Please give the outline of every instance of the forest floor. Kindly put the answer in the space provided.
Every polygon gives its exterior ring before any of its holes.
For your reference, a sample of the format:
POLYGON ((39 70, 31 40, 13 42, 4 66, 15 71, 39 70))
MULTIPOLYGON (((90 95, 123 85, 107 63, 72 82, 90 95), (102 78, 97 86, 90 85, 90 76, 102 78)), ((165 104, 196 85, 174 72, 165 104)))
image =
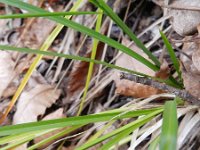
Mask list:
MULTIPOLYGON (((184 86, 183 92, 190 94, 198 100, 200 97, 200 55, 199 42, 200 22, 199 1, 175 0, 171 2, 164 0, 109 0, 108 4, 113 10, 129 28, 152 53, 161 62, 161 68, 157 71, 153 71, 142 63, 106 44, 102 42, 98 43, 96 51, 97 51, 95 59, 111 63, 112 64, 148 75, 163 79, 167 79, 171 75, 178 80, 179 76, 160 35, 160 30, 164 32, 171 44, 179 61, 182 81, 184 86)), ((43 56, 36 69, 32 74, 15 105, 14 105, 2 124, 3 126, 45 120, 62 118, 76 116, 79 110, 85 87, 90 63, 50 56, 43 56)), ((85 115, 98 113, 109 110, 113 110, 131 105, 133 110, 154 108, 163 105, 165 101, 174 99, 176 92, 182 91, 178 88, 172 93, 163 89, 160 83, 161 88, 152 86, 153 82, 147 85, 144 85, 128 78, 122 79, 120 71, 100 65, 95 64, 93 69, 92 76, 81 115, 85 115)), ((12 45, 18 47, 25 47, 33 49, 39 49, 57 25, 55 22, 46 19, 42 18, 20 18, 0 20, 0 39, 1 45, 12 45)), ((36 57, 35 55, 8 51, 0 51, 0 116, 3 116, 25 75, 36 57)), ((190 100, 183 96, 185 103, 177 108, 178 119, 179 123, 178 136, 178 149, 199 149, 200 116, 198 107, 199 103, 190 104, 190 100)), ((53 42, 48 50, 52 52, 56 52, 90 58, 93 46, 93 38, 67 27, 63 27, 59 34, 53 42)), ((101 126, 106 126, 106 123, 96 123, 87 125, 76 130, 49 143, 43 145, 40 149, 54 149, 59 148, 63 150, 71 150, 78 146, 82 145, 95 133, 102 130, 101 126)), ((123 150, 130 149, 147 149, 150 142, 154 140, 160 133, 160 129, 162 118, 161 114, 149 122, 139 128, 132 133, 128 142, 127 141, 114 148, 123 150)), ((104 15, 102 20, 100 32, 105 35, 124 45, 149 60, 145 53, 139 48, 134 43, 108 16, 104 15)), ((40 1, 26 0, 26 2, 49 11, 67 11, 72 7, 73 1, 57 0, 44 0, 40 1)), ((70 19, 89 28, 94 29, 97 15, 75 15, 70 19)), ((17 8, 6 5, 0 3, 0 15, 20 13, 25 13, 25 11, 17 8)), ((102 134, 106 134, 139 118, 121 120, 117 121, 108 127, 102 134)), ((64 129, 60 129, 53 133, 45 134, 15 149, 26 149, 28 145, 39 142, 59 132, 64 129)), ((80 7, 79 11, 96 11, 96 7, 92 4, 86 1, 80 7)), ((100 144, 95 145, 92 149, 98 149, 107 142, 106 140, 100 144)))

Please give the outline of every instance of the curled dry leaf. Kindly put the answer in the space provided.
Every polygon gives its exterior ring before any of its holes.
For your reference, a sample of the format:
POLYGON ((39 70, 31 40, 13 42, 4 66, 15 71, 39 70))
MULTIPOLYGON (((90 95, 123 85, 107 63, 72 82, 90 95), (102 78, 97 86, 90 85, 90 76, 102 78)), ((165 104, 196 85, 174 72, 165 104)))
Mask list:
POLYGON ((50 107, 59 97, 60 95, 60 90, 53 90, 55 89, 51 86, 50 85, 38 84, 33 88, 29 90, 24 91, 20 97, 17 104, 17 110, 15 114, 14 113, 13 124, 17 124, 21 123, 37 121, 37 118, 39 115, 43 115, 45 112, 46 108, 50 107))
MULTIPOLYGON (((181 69, 182 71, 182 76, 184 83, 185 88, 189 93, 198 98, 200 98, 200 91, 199 93, 200 85, 200 72, 199 68, 200 66, 199 62, 200 58, 200 44, 196 42, 189 42, 185 43, 184 43, 182 51, 188 55, 189 56, 186 56, 182 54, 181 55, 180 59, 182 63, 181 69)), ((192 38, 190 37, 185 37, 186 40, 192 38)))
MULTIPOLYGON (((172 20, 173 29, 179 34, 183 36, 186 35, 190 35, 197 31, 196 27, 197 27, 198 24, 200 24, 200 12, 198 11, 183 10, 173 9, 169 9, 168 14, 172 16, 173 19, 172 20)), ((188 6, 193 7, 200 7, 200 0, 172 0, 172 3, 170 5, 174 7, 180 7, 187 8, 188 6)))
MULTIPOLYGON (((43 118, 42 120, 49 120, 63 118, 66 116, 63 114, 63 108, 61 108, 57 110, 52 113, 51 113, 43 118)), ((45 134, 34 139, 34 143, 38 143, 45 139, 50 137, 62 131, 64 129, 59 129, 54 131, 53 131, 49 133, 45 134)), ((54 140, 43 145, 38 149, 43 149, 45 148, 57 140, 58 139, 54 139, 54 140)))
MULTIPOLYGON (((120 80, 119 71, 115 71, 114 75, 113 73, 113 78, 116 84, 116 93, 122 95, 126 96, 141 97, 147 97, 156 94, 161 93, 161 91, 152 87, 131 81, 124 79, 120 80)), ((121 54, 121 55, 116 61, 116 65, 132 70, 146 74, 152 76, 154 76, 155 73, 150 69, 143 64, 131 57, 125 54, 121 54)), ((134 45, 133 44, 130 48, 139 54, 146 58, 148 57, 139 49, 139 48, 134 45)), ((130 41, 128 39, 124 38, 123 37, 122 44, 127 45, 129 45, 130 41)))
POLYGON ((169 77, 170 73, 170 69, 168 64, 166 60, 164 60, 160 67, 160 70, 156 72, 155 77, 163 79, 167 79, 169 77))

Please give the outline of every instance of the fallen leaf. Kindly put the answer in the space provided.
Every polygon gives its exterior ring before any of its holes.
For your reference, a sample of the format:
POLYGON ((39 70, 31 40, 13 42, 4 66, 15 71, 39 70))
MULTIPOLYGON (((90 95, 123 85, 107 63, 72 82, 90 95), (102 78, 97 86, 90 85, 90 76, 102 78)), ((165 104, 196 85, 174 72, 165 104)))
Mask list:
POLYGON ((37 121, 37 117, 40 115, 43 115, 45 112, 46 108, 50 107, 58 98, 60 94, 60 90, 54 90, 54 88, 52 86, 48 85, 38 84, 33 88, 29 90, 24 91, 20 97, 17 104, 17 110, 15 114, 14 113, 13 124, 18 124, 22 123, 29 122, 37 121))
MULTIPOLYGON (((77 98, 82 90, 84 89, 88 72, 89 64, 88 62, 78 61, 76 61, 73 66, 73 68, 68 78, 68 84, 66 90, 67 96, 65 100, 64 99, 64 103, 67 103, 72 101, 77 98)), ((104 45, 101 41, 98 45, 97 50, 96 57, 95 59, 99 60, 101 57, 103 50, 104 45)), ((98 66, 99 65, 94 65, 93 74, 93 75, 97 72, 98 66)), ((82 57, 86 57, 89 58, 91 54, 91 51, 84 56, 82 57)))
MULTIPOLYGON (((120 95, 136 97, 148 97, 155 94, 161 93, 161 91, 152 87, 131 81, 124 79, 121 80, 120 78, 119 71, 115 71, 114 75, 113 73, 113 78, 116 84, 116 93, 120 95)), ((150 69, 140 62, 131 57, 124 53, 117 59, 115 64, 121 67, 122 67, 135 71, 143 73, 148 75, 153 76, 155 75, 155 72, 150 69)), ((146 55, 136 46, 132 44, 130 48, 147 59, 148 59, 146 55)), ((129 45, 130 41, 128 39, 124 38, 122 40, 122 44, 127 45, 129 45)))
MULTIPOLYGON (((183 36, 186 35, 190 35, 196 32, 197 32, 196 26, 200 23, 200 12, 198 11, 183 10, 173 9, 169 9, 168 14, 172 16, 173 19, 171 20, 173 28, 177 33, 183 36)), ((198 0, 172 0, 172 4, 171 2, 170 6, 179 7, 183 7, 187 8, 188 6, 195 7, 200 7, 200 1, 198 0)))
POLYGON ((25 34, 21 39, 20 46, 27 47, 35 48, 35 49, 39 48, 44 41, 51 32, 55 26, 56 24, 56 23, 51 21, 47 19, 42 18, 38 18, 36 19, 35 19, 31 25, 28 30, 29 31, 25 33, 25 34))
MULTIPOLYGON (((183 54, 181 54, 180 58, 182 66, 181 64, 181 66, 182 76, 184 84, 185 89, 191 94, 195 97, 200 98, 200 91, 199 93, 200 85, 200 73, 199 66, 200 54, 199 56, 200 50, 200 46, 198 42, 186 42, 188 43, 184 43, 182 50, 187 56, 183 54)), ((192 37, 186 37, 185 39, 187 40, 191 38, 192 37)))
POLYGON ((169 77, 170 73, 170 69, 168 64, 166 60, 164 60, 160 67, 160 70, 156 72, 155 77, 163 79, 167 79, 169 77))
POLYGON ((14 68, 15 62, 12 60, 11 55, 9 52, 4 51, 0 51, 0 65, 1 63, 0 68, 0 97, 1 97, 4 91, 10 83, 14 77, 15 77, 16 73, 14 70, 14 68))

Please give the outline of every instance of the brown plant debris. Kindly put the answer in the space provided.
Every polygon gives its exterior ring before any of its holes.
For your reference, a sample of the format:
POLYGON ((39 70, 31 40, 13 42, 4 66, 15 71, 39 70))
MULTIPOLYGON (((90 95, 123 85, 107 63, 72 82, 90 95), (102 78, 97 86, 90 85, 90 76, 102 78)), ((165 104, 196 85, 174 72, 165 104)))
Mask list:
MULTIPOLYGON (((175 9, 169 9, 168 14, 172 16, 172 18, 173 18, 171 22, 172 22, 173 28, 177 33, 183 36, 185 35, 189 35, 193 34, 198 31, 197 30, 196 28, 197 26, 200 22, 200 13, 199 11, 183 10, 177 9, 173 8, 175 9)), ((175 6, 179 7, 180 6, 185 7, 185 8, 193 6, 194 7, 200 7, 200 1, 198 0, 172 0, 171 4, 169 5, 175 7, 175 6)))
POLYGON ((178 89, 167 85, 151 79, 143 77, 140 77, 138 76, 125 73, 121 73, 121 79, 127 79, 131 81, 132 81, 146 85, 148 85, 161 90, 171 93, 175 94, 175 95, 180 97, 190 103, 196 105, 200 105, 200 103, 199 99, 195 97, 185 90, 180 90, 178 89))
MULTIPOLYGON (((68 84, 66 90, 67 96, 65 100, 64 99, 64 103, 68 103, 68 102, 72 101, 78 97, 80 93, 83 89, 85 86, 85 84, 87 76, 89 65, 89 63, 88 62, 78 61, 74 63, 73 68, 68 78, 68 84)), ((99 60, 101 57, 103 51, 104 43, 100 42, 99 43, 97 49, 96 57, 95 59, 99 60)), ((98 65, 94 65, 93 75, 97 72, 98 68, 98 65)), ((91 54, 91 51, 84 56, 85 57, 89 58, 91 54)))
MULTIPOLYGON (((120 80, 119 71, 116 70, 114 74, 113 73, 113 78, 116 84, 116 93, 120 95, 127 96, 138 97, 136 98, 145 97, 149 97, 149 96, 161 93, 162 91, 149 86, 138 83, 125 79, 120 80)), ((126 54, 122 53, 118 59, 117 59, 115 64, 121 67, 122 67, 139 72, 152 76, 154 76, 155 72, 150 69, 140 62, 131 57, 126 54)), ((148 59, 146 55, 145 55, 143 51, 133 44, 130 47, 131 49, 141 55, 147 59, 148 59)), ((129 45, 130 42, 131 41, 124 37, 121 42, 125 45, 129 45)))

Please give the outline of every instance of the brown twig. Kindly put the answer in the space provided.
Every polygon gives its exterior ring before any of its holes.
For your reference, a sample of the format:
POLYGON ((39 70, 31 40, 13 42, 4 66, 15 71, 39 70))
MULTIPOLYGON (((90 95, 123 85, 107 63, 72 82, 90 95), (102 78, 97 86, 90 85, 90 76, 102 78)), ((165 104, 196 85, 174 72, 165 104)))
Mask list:
POLYGON ((200 100, 192 95, 188 92, 185 90, 181 90, 167 85, 163 83, 161 83, 157 81, 144 77, 141 77, 134 75, 126 73, 121 73, 120 76, 121 79, 125 79, 133 81, 139 83, 146 85, 148 85, 158 89, 163 90, 167 92, 172 93, 179 97, 180 97, 184 100, 194 105, 196 105, 200 106, 200 100))

